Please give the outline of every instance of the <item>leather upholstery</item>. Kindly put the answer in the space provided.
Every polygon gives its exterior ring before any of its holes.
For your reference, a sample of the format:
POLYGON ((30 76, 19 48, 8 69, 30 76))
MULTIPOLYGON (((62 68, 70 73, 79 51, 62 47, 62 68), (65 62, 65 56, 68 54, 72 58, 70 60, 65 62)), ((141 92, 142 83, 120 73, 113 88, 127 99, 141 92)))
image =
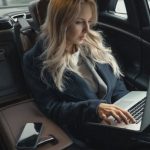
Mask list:
POLYGON ((39 0, 37 1, 32 1, 29 6, 29 10, 33 19, 35 24, 35 28, 38 30, 40 30, 40 26, 44 23, 47 12, 47 8, 49 1, 50 0, 39 0))
MULTIPOLYGON (((20 135, 25 124, 25 123, 30 122, 43 122, 44 128, 42 133, 41 138, 49 135, 50 134, 54 135, 58 141, 58 143, 54 145, 49 143, 47 144, 42 145, 37 148, 37 150, 61 150, 67 147, 72 144, 72 140, 67 136, 61 128, 57 126, 54 122, 47 118, 40 112, 34 103, 32 99, 28 100, 22 101, 18 103, 14 103, 7 106, 3 107, 0 108, 0 137, 6 146, 8 150, 16 150, 16 143, 20 135)), ((43 11, 47 5, 48 0, 40 0, 34 2, 30 5, 30 9, 35 25, 40 26, 44 21, 45 16, 47 11, 43 11), (36 23, 36 18, 40 19, 39 20, 38 19, 36 23)), ((17 30, 17 34, 22 34, 22 38, 21 35, 20 35, 21 41, 23 45, 24 50, 27 50, 34 45, 34 39, 32 43, 31 36, 37 36, 37 34, 33 33, 32 34, 32 29, 26 28, 22 29, 19 33, 19 27, 17 30), (24 44, 28 44, 29 45, 24 45, 24 44)))
MULTIPOLYGON (((27 29, 26 24, 24 27, 24 25, 22 26, 21 24, 20 36, 22 48, 23 53, 24 52, 32 48, 36 41, 39 33, 40 31, 40 26, 44 23, 47 12, 47 8, 49 1, 50 0, 36 0, 38 1, 34 1, 30 2, 29 7, 29 11, 33 20, 33 23, 30 23, 30 24, 27 29)), ((22 20, 23 21, 27 22, 28 21, 22 20)))
POLYGON ((20 135, 25 124, 25 123, 30 122, 43 122, 44 127, 42 133, 41 138, 49 135, 50 134, 55 136, 58 141, 58 143, 54 145, 49 143, 42 145, 37 148, 37 150, 61 150, 67 147, 72 144, 72 140, 64 133, 62 129, 61 129, 53 122, 49 119, 47 118, 40 112, 31 99, 19 103, 13 104, 11 105, 0 109, 0 126, 1 130, 0 131, 0 135, 1 135, 3 140, 6 144, 7 148, 10 150, 16 150, 16 143, 20 135))
POLYGON ((39 0, 38 4, 37 2, 37 6, 36 9, 37 7, 37 12, 39 20, 40 25, 42 25, 44 22, 46 17, 48 4, 50 0, 39 0), (44 10, 46 11, 43 11, 44 10))

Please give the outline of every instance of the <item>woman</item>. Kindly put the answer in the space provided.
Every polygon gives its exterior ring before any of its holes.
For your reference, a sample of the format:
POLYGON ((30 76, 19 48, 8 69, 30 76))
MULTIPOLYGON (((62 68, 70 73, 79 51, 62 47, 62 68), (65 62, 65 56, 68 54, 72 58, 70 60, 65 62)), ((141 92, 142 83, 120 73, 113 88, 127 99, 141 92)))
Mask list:
POLYGON ((130 113, 112 104, 121 97, 128 93, 128 92, 121 78, 122 74, 109 48, 106 48, 103 44, 103 40, 100 34, 90 28, 97 23, 97 7, 94 0, 50 0, 46 19, 41 29, 41 33, 39 40, 33 48, 24 55, 24 70, 25 76, 34 96, 36 102, 39 107, 47 116, 55 121, 63 128, 73 135, 79 138, 83 136, 78 132, 83 130, 87 122, 99 122, 103 121, 110 124, 108 117, 113 116, 118 122, 131 123, 135 121, 130 113))

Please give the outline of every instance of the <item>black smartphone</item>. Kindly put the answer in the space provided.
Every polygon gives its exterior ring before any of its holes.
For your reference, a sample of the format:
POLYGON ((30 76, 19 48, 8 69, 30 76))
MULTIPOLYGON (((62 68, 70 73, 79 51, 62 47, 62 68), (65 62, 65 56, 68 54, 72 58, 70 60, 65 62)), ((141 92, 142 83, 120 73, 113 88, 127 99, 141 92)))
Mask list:
POLYGON ((16 146, 18 150, 26 149, 29 150, 35 149, 37 147, 39 138, 40 136, 40 134, 42 130, 43 124, 40 122, 36 122, 32 123, 26 123, 22 132, 17 142, 16 146))

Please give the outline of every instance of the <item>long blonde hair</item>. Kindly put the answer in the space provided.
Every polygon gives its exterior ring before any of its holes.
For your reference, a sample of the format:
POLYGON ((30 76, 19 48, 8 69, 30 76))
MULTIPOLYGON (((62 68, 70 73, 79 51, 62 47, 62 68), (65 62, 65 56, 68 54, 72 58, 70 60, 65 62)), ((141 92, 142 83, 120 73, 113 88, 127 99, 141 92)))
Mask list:
MULTIPOLYGON (((97 22, 97 6, 95 2, 95 0, 50 0, 48 7, 47 16, 44 24, 42 25, 41 30, 42 31, 40 37, 45 40, 44 41, 44 47, 45 49, 41 56, 43 60, 43 66, 42 70, 41 75, 43 78, 42 74, 45 69, 48 70, 51 74, 55 84, 58 89, 62 91, 64 90, 64 82, 63 82, 65 78, 64 73, 65 69, 69 70, 76 73, 80 75, 80 74, 77 69, 77 68, 72 61, 72 55, 68 53, 66 53, 66 37, 67 27, 69 27, 75 20, 78 16, 81 8, 81 4, 85 3, 89 4, 92 10, 92 20, 95 25, 97 22)), ((94 66, 94 62, 107 63, 111 66, 115 75, 118 76, 121 74, 120 70, 114 58, 111 53, 111 49, 105 47, 103 43, 103 39, 101 35, 97 32, 91 29, 90 29, 83 44, 79 46, 84 50, 81 51, 81 55, 85 57, 89 57, 92 61, 94 66)))

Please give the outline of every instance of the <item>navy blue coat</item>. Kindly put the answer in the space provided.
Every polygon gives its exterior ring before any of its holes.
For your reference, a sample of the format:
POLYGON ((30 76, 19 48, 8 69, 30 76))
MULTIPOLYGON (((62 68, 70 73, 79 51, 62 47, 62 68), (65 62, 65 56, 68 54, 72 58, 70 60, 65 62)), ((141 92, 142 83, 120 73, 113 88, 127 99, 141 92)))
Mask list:
MULTIPOLYGON (((92 92, 87 83, 78 75, 74 73, 69 71, 65 71, 65 76, 66 74, 69 80, 66 80, 65 85, 66 89, 62 92, 57 89, 50 74, 46 71, 43 73, 46 79, 49 84, 47 85, 40 79, 41 67, 42 62, 39 57, 43 50, 42 42, 37 42, 32 49, 25 53, 23 61, 23 68, 25 77, 35 99, 35 101, 41 110, 43 112, 50 118, 56 122, 62 127, 67 129, 72 130, 76 129, 80 127, 85 123, 89 121, 98 122, 99 118, 96 113, 96 109, 101 101, 94 92, 92 92)), ((122 80, 117 78, 113 73, 110 66, 106 64, 102 64, 96 63, 97 72, 105 82, 107 85, 107 93, 104 98, 108 103, 112 103, 118 99, 123 96, 128 92, 122 80)))

